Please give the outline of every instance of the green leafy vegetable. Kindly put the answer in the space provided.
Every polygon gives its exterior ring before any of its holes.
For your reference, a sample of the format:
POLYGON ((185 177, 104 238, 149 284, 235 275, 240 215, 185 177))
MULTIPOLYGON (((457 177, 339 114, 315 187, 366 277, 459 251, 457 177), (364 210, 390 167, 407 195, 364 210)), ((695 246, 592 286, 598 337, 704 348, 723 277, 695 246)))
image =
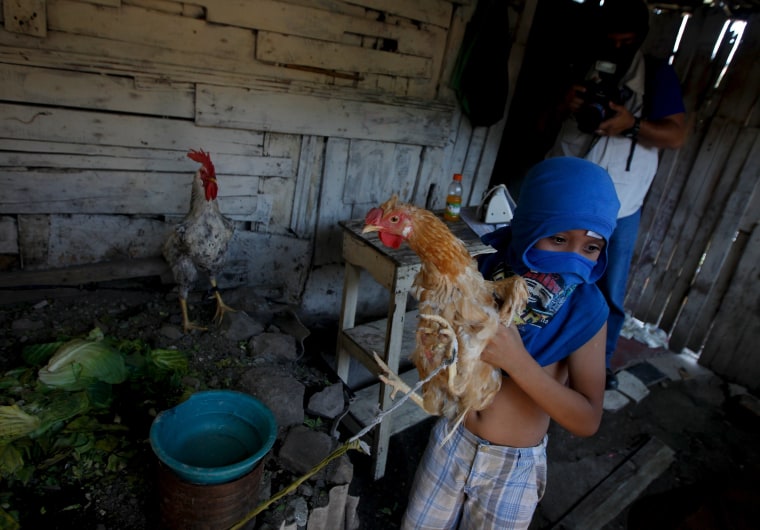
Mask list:
POLYGON ((0 406, 0 445, 28 435, 38 429, 42 423, 39 417, 28 414, 16 404, 8 406, 0 406))
POLYGON ((50 343, 30 345, 24 348, 22 354, 24 361, 33 366, 38 366, 44 364, 58 349, 65 344, 64 340, 50 343))
POLYGON ((62 345, 50 359, 47 365, 39 370, 38 377, 41 382, 49 386, 70 390, 81 390, 86 388, 96 381, 100 381, 112 384, 117 384, 126 380, 127 372, 123 356, 104 342, 79 339, 74 339, 62 345))
POLYGON ((160 369, 181 372, 187 371, 188 365, 188 360, 184 353, 178 350, 164 349, 155 349, 150 352, 150 360, 160 369))

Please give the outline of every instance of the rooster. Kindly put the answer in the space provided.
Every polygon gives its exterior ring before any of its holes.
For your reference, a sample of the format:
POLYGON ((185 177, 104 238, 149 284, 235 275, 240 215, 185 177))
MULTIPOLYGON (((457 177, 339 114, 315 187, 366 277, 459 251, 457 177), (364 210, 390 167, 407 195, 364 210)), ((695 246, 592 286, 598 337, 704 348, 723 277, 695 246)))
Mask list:
MULTIPOLYGON (((481 410, 489 405, 500 388, 502 377, 500 370, 480 359, 481 353, 500 325, 509 325, 526 304, 528 293, 523 277, 515 276, 496 282, 486 281, 464 245, 435 214, 409 204, 400 203, 395 195, 382 205, 369 211, 365 219, 364 233, 377 232, 381 242, 388 247, 398 248, 404 240, 421 260, 421 268, 414 280, 413 293, 418 300, 419 318, 415 348, 411 356, 422 381, 440 365, 454 361, 446 370, 441 370, 422 386, 422 398, 414 393, 410 397, 429 414, 445 416, 458 425, 469 411, 481 410)), ((410 388, 375 355, 382 372, 381 379, 398 391, 409 392, 410 388)))
POLYGON ((194 175, 192 186, 190 210, 184 219, 172 231, 163 246, 163 256, 170 265, 175 280, 178 285, 184 332, 188 333, 191 329, 205 330, 206 328, 196 324, 188 319, 187 296, 200 271, 208 275, 217 303, 214 321, 221 324, 225 311, 235 311, 224 303, 218 290, 216 277, 225 261, 229 243, 234 233, 234 223, 221 214, 217 200, 218 185, 214 166, 208 153, 201 150, 190 150, 187 156, 202 165, 194 175))

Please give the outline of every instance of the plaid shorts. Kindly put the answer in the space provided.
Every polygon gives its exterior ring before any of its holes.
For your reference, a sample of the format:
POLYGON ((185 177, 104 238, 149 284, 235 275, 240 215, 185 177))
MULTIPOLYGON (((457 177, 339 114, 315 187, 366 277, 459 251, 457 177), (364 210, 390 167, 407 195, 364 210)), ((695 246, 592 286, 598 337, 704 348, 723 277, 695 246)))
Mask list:
POLYGON ((515 448, 492 444, 474 435, 461 425, 446 443, 442 445, 448 426, 447 420, 441 418, 434 426, 426 449, 415 476, 407 509, 402 522, 401 530, 422 529, 527 529, 536 507, 544 492, 546 483, 546 436, 538 446, 527 448, 515 448))

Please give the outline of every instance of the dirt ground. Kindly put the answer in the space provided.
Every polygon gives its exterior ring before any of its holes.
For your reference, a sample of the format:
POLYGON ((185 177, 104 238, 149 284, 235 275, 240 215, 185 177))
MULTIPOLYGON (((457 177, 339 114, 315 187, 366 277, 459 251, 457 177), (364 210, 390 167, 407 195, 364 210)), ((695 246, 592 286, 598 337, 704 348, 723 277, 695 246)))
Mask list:
MULTIPOLYGON (((25 456, 39 465, 29 481, 13 480, 6 476, 0 477, 0 507, 22 520, 21 528, 124 530, 152 529, 159 527, 158 483, 158 461, 149 444, 149 428, 156 414, 177 404, 183 395, 197 390, 238 389, 242 375, 256 363, 247 340, 232 340, 212 323, 215 306, 208 293, 192 293, 191 298, 191 317, 200 324, 211 324, 208 331, 183 334, 177 296, 170 286, 140 282, 116 282, 87 289, 57 290, 54 296, 36 298, 32 295, 29 302, 0 305, 0 374, 26 366, 21 354, 26 346, 86 336, 96 326, 108 337, 118 340, 139 340, 153 348, 177 349, 185 353, 189 361, 188 370, 168 380, 149 385, 136 383, 115 385, 113 403, 106 413, 97 415, 100 422, 124 426, 122 445, 114 452, 124 464, 115 469, 105 469, 105 463, 81 457, 77 451, 51 449, 43 456, 35 449, 25 456)), ((293 372, 310 394, 329 383, 327 376, 310 363, 311 356, 303 353, 293 372)), ((265 331, 276 330, 276 315, 263 302, 246 304, 246 311, 265 331)), ((274 493, 291 480, 283 474, 282 479, 272 478, 274 493)), ((8 405, 19 400, 10 392, 3 396, 0 405, 8 405)), ((241 301, 224 298, 229 304, 238 307, 241 301)), ((0 518, 0 529, 13 528, 0 518)), ((265 474, 277 478, 279 469, 265 474)), ((257 525, 267 518, 258 517, 257 525)), ((267 466, 275 462, 269 457, 267 466)))
MULTIPOLYGON (((650 439, 657 439, 674 451, 673 463, 603 527, 611 530, 677 528, 724 529, 756 528, 760 515, 760 489, 756 479, 760 470, 760 418, 739 404, 735 389, 717 377, 686 378, 679 381, 662 381, 651 386, 649 396, 616 412, 606 412, 598 435, 581 440, 553 425, 549 433, 549 486, 535 517, 532 529, 563 528, 562 521, 584 497, 625 463, 627 458, 650 439)), ((171 332, 180 324, 176 297, 167 286, 124 283, 35 300, 0 307, 0 369, 4 372, 19 365, 21 352, 25 345, 85 334, 97 325, 110 336, 147 341, 154 347, 175 347, 189 353, 192 367, 183 383, 200 388, 232 388, 245 369, 248 358, 245 345, 228 340, 216 330, 187 336, 171 332)), ((123 422, 129 423, 136 448, 125 468, 79 482, 72 479, 46 483, 33 480, 27 484, 0 482, 0 507, 22 515, 22 528, 125 530, 157 528, 155 469, 156 461, 146 437, 153 414, 167 404, 155 399, 153 403, 136 403, 132 414, 124 413, 123 422)), ((349 493, 360 497, 359 514, 363 529, 398 529, 415 469, 432 423, 431 419, 392 437, 386 475, 379 481, 369 480, 369 458, 357 452, 350 453, 355 475, 349 493)), ((335 346, 334 322, 316 327, 304 342, 303 371, 322 371, 335 346)), ((213 304, 195 299, 195 318, 208 321, 213 313, 213 304)), ((64 465, 59 473, 70 473, 64 465)))

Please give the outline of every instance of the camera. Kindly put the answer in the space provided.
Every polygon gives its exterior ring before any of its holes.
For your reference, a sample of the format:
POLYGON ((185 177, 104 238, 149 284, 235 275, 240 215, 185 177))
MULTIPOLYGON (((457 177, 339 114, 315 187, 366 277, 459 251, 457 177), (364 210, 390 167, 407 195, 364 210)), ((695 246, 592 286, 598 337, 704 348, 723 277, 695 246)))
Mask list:
POLYGON ((627 87, 617 87, 617 79, 614 75, 617 68, 615 64, 607 61, 596 61, 594 70, 587 80, 583 84, 586 90, 582 95, 584 102, 575 115, 578 128, 581 132, 592 134, 597 130, 602 122, 612 117, 616 113, 609 106, 609 101, 622 104, 630 98, 633 92, 627 87))

